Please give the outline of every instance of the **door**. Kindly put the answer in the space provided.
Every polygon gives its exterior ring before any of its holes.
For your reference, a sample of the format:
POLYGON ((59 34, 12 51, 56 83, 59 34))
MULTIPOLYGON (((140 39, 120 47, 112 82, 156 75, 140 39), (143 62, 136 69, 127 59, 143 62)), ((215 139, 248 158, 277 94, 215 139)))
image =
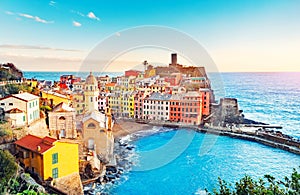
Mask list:
POLYGON ((88 149, 93 150, 94 150, 94 139, 92 138, 91 137, 88 141, 88 149))

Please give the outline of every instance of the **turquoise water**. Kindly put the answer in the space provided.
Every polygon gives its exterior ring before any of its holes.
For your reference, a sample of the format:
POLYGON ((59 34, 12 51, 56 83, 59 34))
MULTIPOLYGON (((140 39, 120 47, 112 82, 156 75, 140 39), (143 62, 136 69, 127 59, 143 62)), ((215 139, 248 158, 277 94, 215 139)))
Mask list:
MULTIPOLYGON (((119 181, 110 191, 111 194, 194 194, 206 188, 211 190, 215 187, 219 176, 230 182, 235 181, 246 174, 250 175, 256 178, 261 177, 265 174, 270 174, 280 178, 290 174, 293 168, 300 166, 300 157, 296 155, 283 151, 252 142, 224 137, 217 137, 213 135, 206 135, 187 130, 172 131, 144 136, 154 130, 149 128, 148 132, 142 132, 143 136, 132 142, 136 147, 136 155, 130 159, 135 165, 132 170, 123 175, 119 181), (162 162, 166 162, 176 155, 180 155, 174 160, 163 166, 159 167, 162 162), (133 171, 146 169, 152 166, 157 168, 146 171, 133 171), (206 146, 204 151, 201 146, 206 146)), ((221 97, 233 97, 238 99, 240 108, 243 110, 246 117, 251 119, 272 124, 277 124, 283 126, 282 132, 300 139, 300 73, 222 73, 219 75, 213 74, 209 74, 217 99, 221 97)), ((59 76, 67 73, 35 72, 25 72, 25 77, 35 77, 39 79, 54 80, 59 80, 59 76)), ((84 77, 89 73, 75 73, 84 77)))
POLYGON ((176 131, 170 131, 156 134, 140 138, 132 143, 137 146, 136 151, 138 157, 133 170, 123 176, 120 184, 113 188, 109 193, 114 194, 194 194, 206 188, 210 190, 217 187, 218 177, 224 179, 229 182, 233 182, 247 174, 256 178, 262 177, 266 174, 270 174, 278 178, 283 178, 283 176, 288 175, 292 172, 292 168, 297 168, 300 164, 300 156, 277 149, 272 148, 253 142, 213 135, 207 135, 184 129, 176 131), (185 143, 187 138, 193 137, 191 142, 183 153, 179 154, 177 158, 164 166, 145 171, 133 171, 150 165, 148 164, 156 164, 158 159, 165 158, 170 155, 162 151, 166 150, 170 153, 181 150, 180 142, 185 143), (165 149, 165 145, 176 139, 176 143, 172 144, 173 150, 165 149), (199 156, 199 153, 201 147, 208 147, 208 151, 199 156), (152 159, 147 158, 148 151, 154 151, 152 159), (182 139, 175 138, 178 131, 180 131, 180 136, 182 139), (147 162, 143 161, 147 159, 147 162))

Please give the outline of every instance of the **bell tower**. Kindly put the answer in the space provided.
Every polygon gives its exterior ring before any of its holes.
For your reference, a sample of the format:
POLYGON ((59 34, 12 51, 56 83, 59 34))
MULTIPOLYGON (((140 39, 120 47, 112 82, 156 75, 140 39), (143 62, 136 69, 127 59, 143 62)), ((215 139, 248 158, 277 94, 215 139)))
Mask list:
POLYGON ((96 79, 92 73, 91 71, 89 75, 86 79, 84 88, 85 104, 85 108, 87 112, 91 112, 95 110, 99 111, 98 110, 98 100, 99 92, 98 83, 96 79))

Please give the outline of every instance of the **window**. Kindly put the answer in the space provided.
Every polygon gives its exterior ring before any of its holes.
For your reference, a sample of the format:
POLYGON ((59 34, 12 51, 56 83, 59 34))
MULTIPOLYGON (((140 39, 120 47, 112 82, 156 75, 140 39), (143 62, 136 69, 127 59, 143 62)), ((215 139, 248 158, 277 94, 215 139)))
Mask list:
POLYGON ((53 168, 52 171, 52 178, 54 179, 58 178, 58 168, 53 168))
POLYGON ((58 163, 58 153, 54 153, 53 155, 52 153, 52 164, 54 164, 58 163))
POLYGON ((13 106, 13 103, 9 103, 9 106, 13 106))
POLYGON ((90 128, 96 128, 96 125, 93 123, 89 123, 87 127, 90 128))
POLYGON ((24 115, 23 117, 23 121, 24 123, 26 119, 24 115))
POLYGON ((1 103, 1 105, 5 105, 5 103, 1 103))
POLYGON ((29 104, 29 108, 31 108, 31 101, 29 104))
POLYGON ((90 101, 93 102, 93 97, 90 97, 90 101))
POLYGON ((31 158, 34 158, 34 152, 31 152, 31 158))
POLYGON ((23 157, 24 159, 29 158, 29 152, 28 151, 24 151, 23 153, 23 157))

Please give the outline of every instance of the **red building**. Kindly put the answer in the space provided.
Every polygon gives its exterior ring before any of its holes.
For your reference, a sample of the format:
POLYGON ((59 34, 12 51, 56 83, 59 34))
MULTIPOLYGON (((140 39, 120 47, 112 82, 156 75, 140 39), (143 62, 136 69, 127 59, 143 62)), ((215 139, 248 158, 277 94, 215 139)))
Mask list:
POLYGON ((139 91, 135 94, 134 99, 134 118, 141 119, 142 119, 143 115, 143 105, 144 95, 144 91, 139 91))
POLYGON ((133 76, 137 77, 141 72, 142 71, 134 70, 127 70, 129 71, 125 71, 125 77, 133 76))
POLYGON ((171 98, 170 99, 170 121, 175 122, 180 122, 182 117, 182 95, 176 94, 174 96, 173 94, 171 98))
POLYGON ((71 87, 72 89, 71 85, 73 85, 73 83, 78 82, 82 81, 81 80, 81 78, 80 77, 76 77, 73 75, 62 75, 61 77, 60 75, 60 80, 59 87, 62 89, 67 89, 71 87))

